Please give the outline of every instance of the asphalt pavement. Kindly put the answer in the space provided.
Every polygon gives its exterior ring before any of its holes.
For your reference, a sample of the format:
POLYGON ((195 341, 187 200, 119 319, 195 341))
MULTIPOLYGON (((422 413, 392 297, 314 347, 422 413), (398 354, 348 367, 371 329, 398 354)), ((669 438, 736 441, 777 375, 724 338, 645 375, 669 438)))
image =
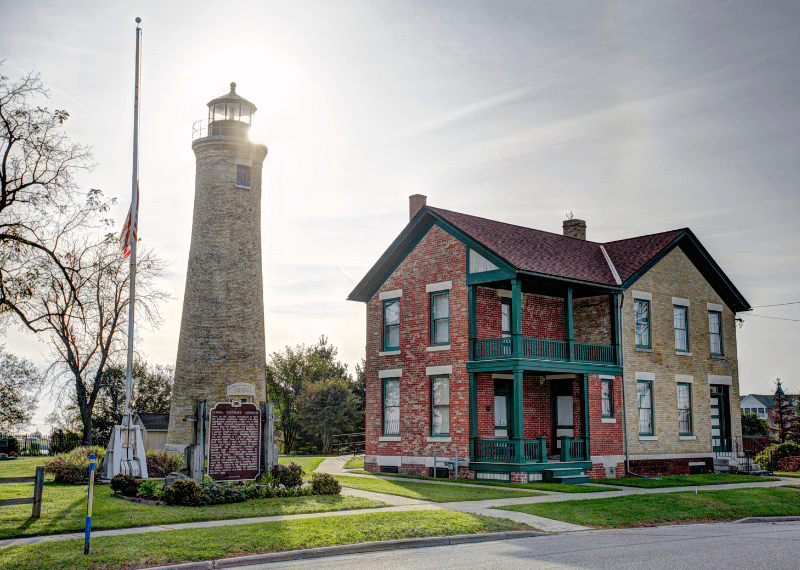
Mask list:
POLYGON ((800 566, 800 522, 777 522, 773 523, 720 523, 654 527, 619 530, 588 531, 509 540, 378 552, 244 566, 236 566, 241 570, 316 570, 336 568, 351 570, 374 570, 379 567, 395 570, 420 570, 434 568, 438 570, 471 570, 521 568, 535 570, 590 570, 594 569, 655 570, 695 570, 699 568, 734 570, 797 570, 800 566))

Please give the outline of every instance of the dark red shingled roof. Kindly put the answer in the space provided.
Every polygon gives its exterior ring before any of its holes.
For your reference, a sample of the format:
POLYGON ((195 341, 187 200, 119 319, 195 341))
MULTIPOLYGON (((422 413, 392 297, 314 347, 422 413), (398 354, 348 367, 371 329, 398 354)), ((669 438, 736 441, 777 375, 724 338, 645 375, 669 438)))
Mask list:
POLYGON ((676 238, 684 230, 677 230, 602 244, 445 210, 440 208, 426 207, 433 212, 520 270, 559 277, 614 286, 618 285, 600 247, 604 246, 623 282, 676 238))

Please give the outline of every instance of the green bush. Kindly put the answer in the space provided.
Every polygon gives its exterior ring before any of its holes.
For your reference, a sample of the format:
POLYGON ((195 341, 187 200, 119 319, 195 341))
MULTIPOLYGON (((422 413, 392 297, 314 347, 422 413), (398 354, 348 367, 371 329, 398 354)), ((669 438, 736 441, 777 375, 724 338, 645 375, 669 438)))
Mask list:
POLYGON ((303 482, 303 476, 305 473, 301 466, 293 462, 292 462, 287 466, 278 464, 270 472, 273 478, 274 478, 275 486, 282 486, 286 489, 296 489, 302 486, 303 482))
POLYGON ((311 477, 311 486, 312 490, 315 495, 333 495, 340 494, 342 487, 339 481, 330 474, 324 473, 313 473, 311 477))
POLYGON ((20 447, 19 442, 16 438, 8 436, 0 436, 0 439, 5 441, 7 444, 0 448, 0 453, 4 453, 8 455, 19 455, 20 451, 20 447))
POLYGON ((105 449, 98 446, 88 447, 78 447, 68 453, 56 455, 45 461, 45 472, 55 475, 55 483, 77 483, 82 482, 87 479, 89 474, 90 457, 91 453, 96 455, 96 468, 99 469, 105 454, 105 449))
POLYGON ((183 466, 183 460, 180 455, 163 451, 146 451, 146 458, 148 473, 148 477, 160 478, 164 478, 171 473, 179 471, 183 466))
POLYGON ((164 489, 164 500, 169 503, 174 505, 195 506, 200 504, 203 491, 202 487, 193 480, 189 479, 180 479, 164 489))
POLYGON ((136 497, 138 492, 139 483, 133 475, 123 474, 118 474, 111 478, 110 484, 112 491, 126 497, 136 497))
POLYGON ((139 486, 137 496, 144 499, 151 500, 163 500, 164 494, 161 489, 162 483, 149 478, 148 480, 142 482, 139 486))
POLYGON ((242 502, 246 501, 248 497, 243 490, 235 488, 228 484, 212 482, 205 482, 200 485, 202 492, 200 500, 200 504, 205 505, 212 505, 242 502))
POLYGON ((796 456, 800 456, 800 445, 792 442, 783 443, 771 446, 760 453, 755 457, 754 461, 764 469, 774 469, 779 461, 785 457, 796 456))

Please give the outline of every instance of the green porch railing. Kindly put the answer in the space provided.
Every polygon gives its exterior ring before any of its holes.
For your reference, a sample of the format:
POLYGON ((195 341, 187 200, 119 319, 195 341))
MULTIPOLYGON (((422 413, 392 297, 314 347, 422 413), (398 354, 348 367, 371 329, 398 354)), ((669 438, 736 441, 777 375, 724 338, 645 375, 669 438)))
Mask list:
MULTIPOLYGON (((570 359, 569 342, 563 341, 522 337, 522 357, 527 358, 547 360, 570 361, 585 363, 614 364, 615 360, 614 347, 610 345, 602 345, 582 343, 573 343, 573 353, 570 359)), ((473 350, 473 360, 483 360, 505 358, 510 357, 513 352, 513 338, 509 337, 504 338, 482 339, 474 341, 473 350)))
MULTIPOLYGON (((483 440, 479 439, 475 441, 475 461, 511 462, 515 460, 515 454, 517 442, 513 440, 483 440)), ((527 463, 547 463, 546 448, 546 437, 542 436, 534 440, 522 440, 523 461, 527 463)))
POLYGON ((582 362, 603 363, 607 363, 611 364, 615 363, 613 346, 581 343, 574 343, 574 360, 582 362))
POLYGON ((500 338, 476 340, 474 346, 474 356, 475 360, 490 359, 511 356, 513 347, 512 338, 508 337, 500 338))
POLYGON ((538 358, 552 360, 568 360, 568 343, 565 341, 560 341, 532 338, 523 338, 523 357, 538 358))
POLYGON ((560 436, 559 439, 561 440, 560 459, 563 462, 567 462, 576 460, 587 461, 589 460, 589 437, 579 438, 572 438, 568 436, 560 436))

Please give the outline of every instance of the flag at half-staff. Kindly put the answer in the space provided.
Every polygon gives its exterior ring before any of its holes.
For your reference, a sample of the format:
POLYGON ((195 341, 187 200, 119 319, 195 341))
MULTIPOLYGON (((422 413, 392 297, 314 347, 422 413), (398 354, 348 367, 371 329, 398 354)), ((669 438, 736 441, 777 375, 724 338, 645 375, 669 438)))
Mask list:
POLYGON ((134 188, 134 193, 127 217, 119 239, 121 243, 123 258, 129 257, 131 252, 131 244, 137 240, 138 220, 139 191, 137 182, 134 188))

